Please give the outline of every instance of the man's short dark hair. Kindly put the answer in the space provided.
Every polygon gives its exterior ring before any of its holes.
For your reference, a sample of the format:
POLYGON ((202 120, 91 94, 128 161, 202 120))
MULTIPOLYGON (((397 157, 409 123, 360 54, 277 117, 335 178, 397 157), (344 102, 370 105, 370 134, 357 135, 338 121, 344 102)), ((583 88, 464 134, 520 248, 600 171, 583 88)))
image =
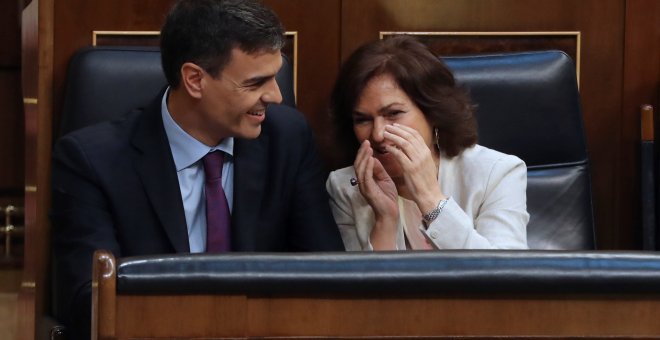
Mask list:
POLYGON ((184 63, 191 62, 201 67, 212 76, 217 77, 231 58, 231 51, 236 47, 249 54, 261 52, 271 52, 280 50, 285 42, 283 26, 274 12, 256 0, 182 0, 171 9, 161 30, 161 57, 163 70, 171 87, 177 88, 181 81, 180 69, 184 63))
POLYGON ((431 126, 439 131, 438 144, 447 157, 451 158, 477 142, 477 129, 473 106, 466 91, 457 85, 453 75, 446 65, 423 44, 410 36, 401 35, 369 43, 361 47, 352 54, 342 66, 331 97, 331 109, 339 141, 346 142, 348 149, 355 153, 358 145, 353 130, 352 114, 363 91, 370 80, 381 75, 391 75, 398 85, 422 112, 431 126))

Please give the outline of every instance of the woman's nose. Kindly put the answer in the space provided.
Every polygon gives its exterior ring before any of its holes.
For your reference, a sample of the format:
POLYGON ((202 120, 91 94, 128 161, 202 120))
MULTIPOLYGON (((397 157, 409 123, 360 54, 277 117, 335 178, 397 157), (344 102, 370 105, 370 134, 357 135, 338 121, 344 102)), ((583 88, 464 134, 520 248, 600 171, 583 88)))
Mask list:
POLYGON ((373 127, 371 135, 371 141, 377 143, 382 142, 384 138, 383 135, 385 126, 385 122, 383 118, 382 117, 378 117, 374 119, 373 127))

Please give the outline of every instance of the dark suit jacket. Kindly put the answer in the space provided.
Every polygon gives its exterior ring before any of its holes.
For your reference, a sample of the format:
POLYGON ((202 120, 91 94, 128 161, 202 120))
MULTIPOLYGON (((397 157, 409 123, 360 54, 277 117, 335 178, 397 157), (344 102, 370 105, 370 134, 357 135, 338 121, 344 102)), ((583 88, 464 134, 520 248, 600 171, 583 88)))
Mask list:
MULTIPOLYGON (((134 113, 119 121, 103 123, 76 131, 60 139, 53 150, 52 201, 53 244, 55 263, 55 314, 76 333, 89 334, 92 258, 93 252, 98 249, 108 249, 118 257, 153 254, 189 252, 187 229, 175 166, 162 122, 159 95, 146 110, 134 113)), ((329 208, 322 166, 316 151, 312 133, 302 114, 286 105, 270 105, 259 138, 252 140, 236 139, 234 153, 234 199, 232 215, 232 249, 236 251, 322 251, 343 250, 343 245, 329 208)))

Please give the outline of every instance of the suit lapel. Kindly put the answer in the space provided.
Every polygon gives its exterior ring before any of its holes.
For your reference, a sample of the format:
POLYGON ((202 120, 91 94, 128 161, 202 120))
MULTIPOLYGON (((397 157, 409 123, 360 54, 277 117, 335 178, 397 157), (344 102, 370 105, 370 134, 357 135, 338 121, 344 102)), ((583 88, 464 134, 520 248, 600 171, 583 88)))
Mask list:
POLYGON ((137 171, 144 185, 145 190, 164 229, 176 252, 189 252, 188 236, 186 223, 176 170, 167 138, 163 126, 160 107, 163 93, 154 100, 141 116, 132 139, 132 144, 140 151, 134 160, 137 171))
POLYGON ((268 134, 263 130, 261 134, 256 140, 248 140, 236 139, 234 155, 234 198, 232 216, 232 249, 244 251, 253 251, 257 250, 256 238, 259 218, 265 186, 269 161, 268 144, 268 134))

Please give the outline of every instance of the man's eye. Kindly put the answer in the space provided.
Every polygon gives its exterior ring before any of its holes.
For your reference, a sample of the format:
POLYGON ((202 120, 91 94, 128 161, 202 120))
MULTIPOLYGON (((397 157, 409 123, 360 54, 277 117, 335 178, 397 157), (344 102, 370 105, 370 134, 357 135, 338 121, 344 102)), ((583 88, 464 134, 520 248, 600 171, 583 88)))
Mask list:
POLYGON ((252 83, 247 85, 246 87, 250 89, 257 89, 263 86, 264 82, 255 82, 257 83, 252 83))
POLYGON ((252 90, 258 89, 260 88, 270 80, 268 79, 258 79, 245 84, 244 87, 249 89, 252 90))

